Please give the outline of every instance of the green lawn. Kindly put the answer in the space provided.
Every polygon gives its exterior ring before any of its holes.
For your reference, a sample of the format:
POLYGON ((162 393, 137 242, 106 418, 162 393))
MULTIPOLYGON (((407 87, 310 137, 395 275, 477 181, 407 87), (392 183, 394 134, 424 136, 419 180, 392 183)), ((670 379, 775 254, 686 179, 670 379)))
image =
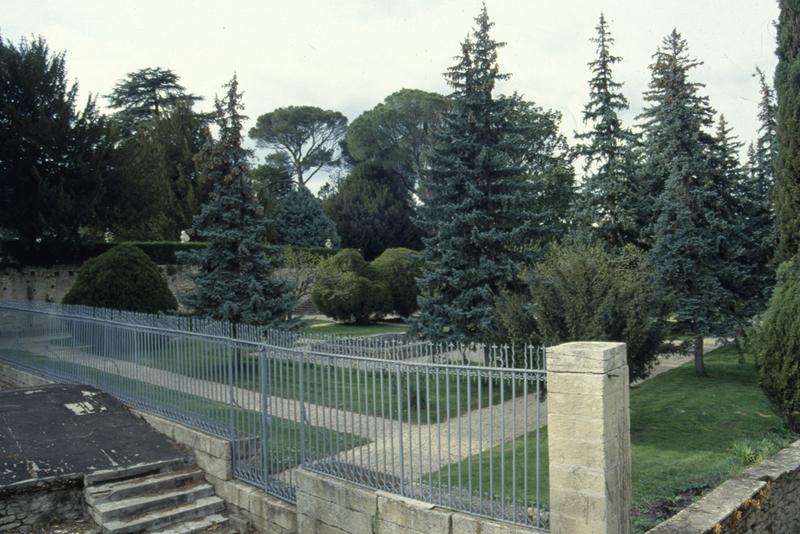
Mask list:
MULTIPOLYGON (((691 363, 662 374, 631 389, 631 427, 633 482, 633 522, 636 533, 646 531, 725 479, 744 470, 750 462, 772 454, 795 439, 775 414, 757 384, 757 375, 751 358, 740 368, 735 348, 727 347, 709 353, 706 357, 707 377, 697 377, 691 363)), ((474 488, 480 478, 485 489, 493 483, 495 495, 500 496, 502 461, 505 467, 505 496, 511 495, 512 443, 505 443, 503 452, 497 447, 451 468, 454 477, 460 470, 463 481, 472 472, 474 488), (496 470, 493 481, 487 474, 490 458, 496 470)), ((516 450, 517 496, 524 494, 523 451, 527 440, 529 453, 535 450, 535 434, 516 440, 512 447, 516 450)), ((547 503, 547 442, 545 429, 541 432, 542 476, 540 489, 543 502, 547 503)), ((531 462, 528 469, 528 495, 532 499, 535 480, 531 462)))
POLYGON ((310 333, 338 336, 348 336, 352 337, 359 336, 368 336, 380 334, 395 333, 403 333, 407 331, 407 326, 401 324, 379 323, 364 325, 360 325, 336 323, 331 323, 321 326, 315 326, 304 330, 310 333))

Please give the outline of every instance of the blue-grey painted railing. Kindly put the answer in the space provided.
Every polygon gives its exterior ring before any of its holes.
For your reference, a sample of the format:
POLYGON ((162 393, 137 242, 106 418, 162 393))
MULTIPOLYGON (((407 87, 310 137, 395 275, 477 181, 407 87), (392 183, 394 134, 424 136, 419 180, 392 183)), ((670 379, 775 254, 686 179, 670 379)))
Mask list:
POLYGON ((543 391, 545 377, 543 348, 535 346, 460 346, 425 343, 413 339, 341 338, 273 330, 186 317, 154 315, 39 303, 0 301, 0 361, 58 380, 88 384, 110 393, 132 406, 232 440, 234 476, 291 502, 295 499, 294 472, 299 466, 352 482, 492 518, 546 529, 546 471, 541 469, 544 453, 540 427, 544 420, 543 391))

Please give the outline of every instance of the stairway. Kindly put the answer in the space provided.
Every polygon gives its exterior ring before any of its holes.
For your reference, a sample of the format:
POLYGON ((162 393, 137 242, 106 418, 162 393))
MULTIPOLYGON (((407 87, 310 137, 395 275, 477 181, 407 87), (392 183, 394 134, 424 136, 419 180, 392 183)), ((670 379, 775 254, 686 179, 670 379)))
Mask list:
POLYGON ((205 482, 202 471, 185 457, 177 459, 138 465, 120 469, 97 471, 84 477, 84 496, 89 514, 100 528, 103 534, 117 534, 147 532, 155 532, 165 534, 183 534, 206 533, 222 534, 237 532, 223 513, 224 502, 216 496, 212 486, 205 482))

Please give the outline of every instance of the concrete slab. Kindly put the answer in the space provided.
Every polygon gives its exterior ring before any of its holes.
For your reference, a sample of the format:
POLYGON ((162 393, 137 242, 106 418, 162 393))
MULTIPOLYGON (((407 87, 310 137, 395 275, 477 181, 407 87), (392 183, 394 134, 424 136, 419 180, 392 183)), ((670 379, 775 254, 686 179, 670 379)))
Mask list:
POLYGON ((99 470, 124 468, 138 464, 182 458, 187 455, 165 437, 151 428, 146 422, 132 414, 123 404, 112 397, 93 388, 79 385, 55 384, 22 389, 0 391, 0 487, 47 478, 86 474, 99 470))

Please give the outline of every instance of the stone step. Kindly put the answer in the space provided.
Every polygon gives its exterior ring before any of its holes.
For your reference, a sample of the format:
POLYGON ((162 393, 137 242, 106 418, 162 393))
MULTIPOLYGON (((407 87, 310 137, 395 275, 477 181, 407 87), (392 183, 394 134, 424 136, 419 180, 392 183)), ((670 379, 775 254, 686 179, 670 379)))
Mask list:
POLYGON ((213 488, 208 484, 203 482, 195 485, 159 493, 152 495, 133 497, 117 501, 101 503, 89 508, 90 513, 95 521, 100 525, 105 525, 114 520, 130 520, 143 515, 162 510, 167 510, 189 504, 214 495, 213 488))
POLYGON ((152 531, 160 528, 165 529, 173 525, 178 525, 182 522, 218 514, 224 509, 224 501, 215 496, 201 498, 193 502, 172 508, 150 512, 138 517, 128 520, 118 520, 110 521, 102 525, 102 533, 107 534, 126 534, 147 531, 152 531))
POLYGON ((87 487, 106 482, 123 480, 155 473, 175 471, 189 464, 193 459, 188 456, 154 462, 137 464, 117 469, 100 470, 89 473, 84 476, 84 486, 87 487))
POLYGON ((87 487, 84 492, 85 501, 91 507, 102 503, 120 500, 175 489, 192 482, 197 482, 203 480, 203 473, 200 469, 188 466, 178 470, 137 478, 105 483, 87 487))
POLYGON ((223 534, 226 532, 232 532, 228 518, 219 514, 213 514, 200 519, 183 521, 174 525, 160 529, 150 531, 156 534, 193 534, 206 533, 223 534))

